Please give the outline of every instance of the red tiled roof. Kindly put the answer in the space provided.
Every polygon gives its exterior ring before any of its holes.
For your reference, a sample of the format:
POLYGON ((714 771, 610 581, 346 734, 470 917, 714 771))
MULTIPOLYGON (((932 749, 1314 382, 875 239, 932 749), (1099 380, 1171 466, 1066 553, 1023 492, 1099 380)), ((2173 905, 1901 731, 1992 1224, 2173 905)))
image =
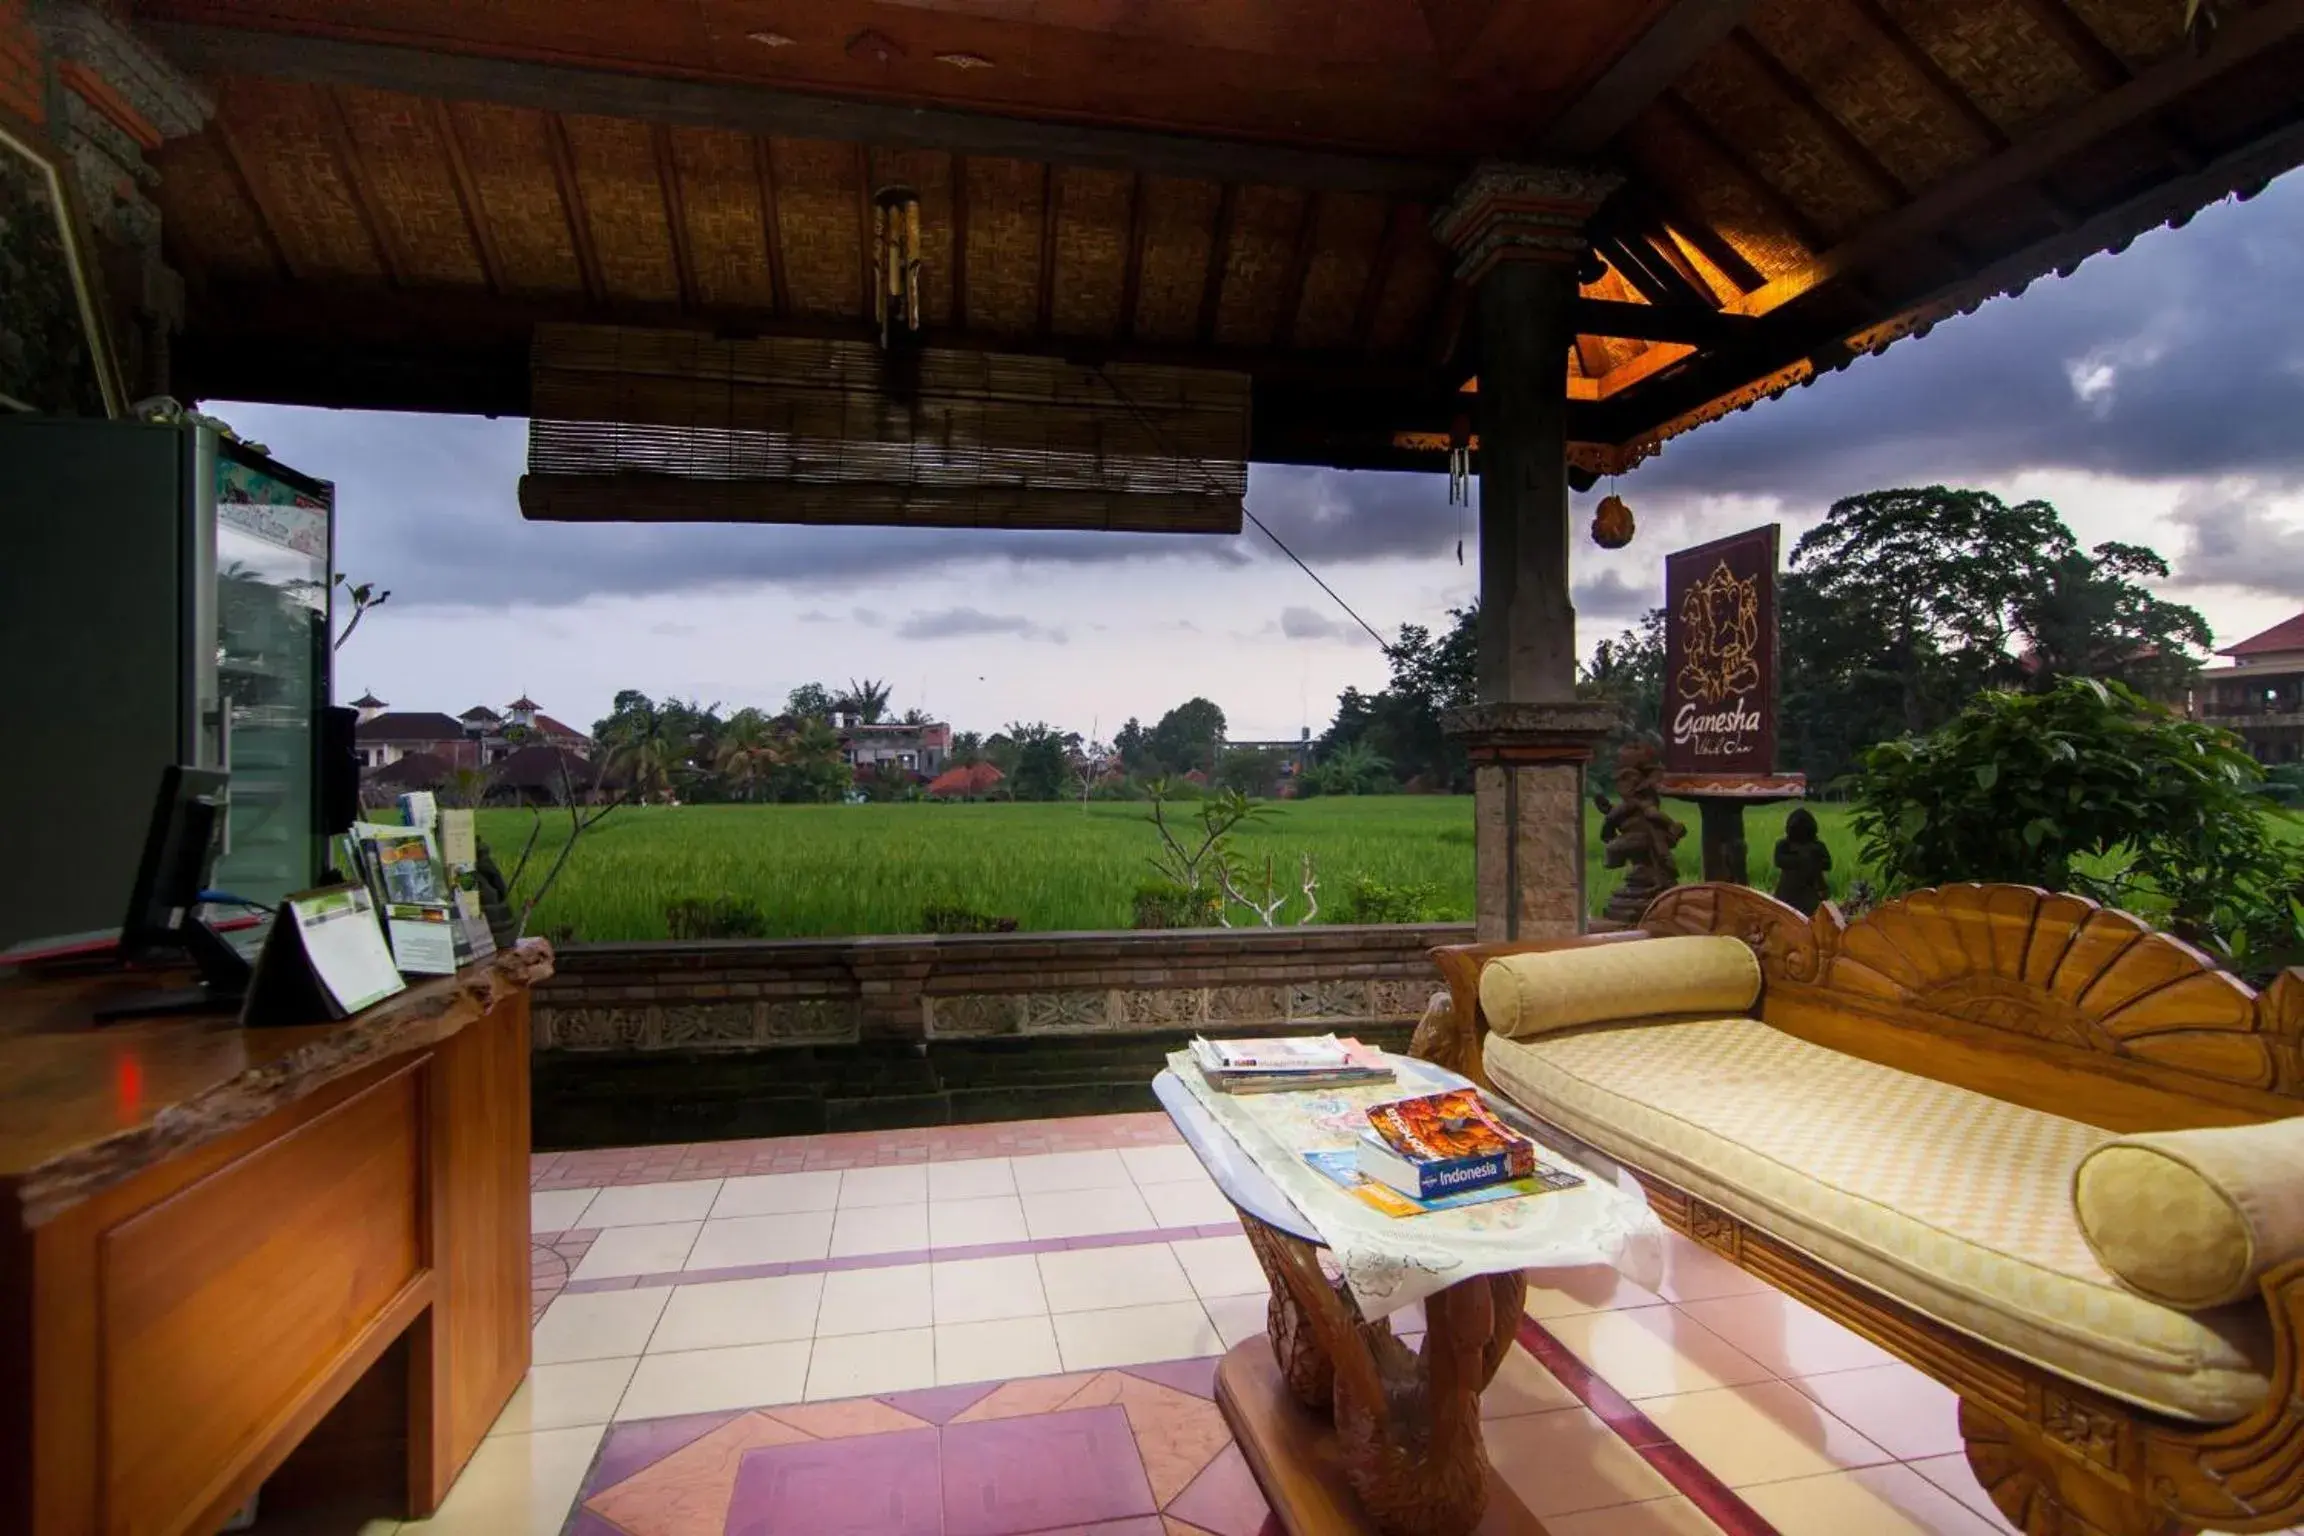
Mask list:
POLYGON ((533 729, 549 737, 564 737, 570 739, 587 741, 591 739, 588 734, 542 713, 537 713, 534 718, 533 729))
POLYGON ((2304 649, 2304 612, 2262 632, 2219 650, 2217 654, 2228 656, 2247 656, 2304 649))
POLYGON ((505 707, 509 710, 535 712, 540 706, 533 700, 524 694, 505 707))

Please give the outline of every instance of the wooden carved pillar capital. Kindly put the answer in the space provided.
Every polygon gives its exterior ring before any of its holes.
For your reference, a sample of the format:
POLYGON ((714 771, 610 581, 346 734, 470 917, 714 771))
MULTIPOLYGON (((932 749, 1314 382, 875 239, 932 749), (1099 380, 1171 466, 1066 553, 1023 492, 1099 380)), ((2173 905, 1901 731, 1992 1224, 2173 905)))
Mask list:
POLYGON ((1593 214, 1622 181, 1619 175, 1592 167, 1491 162, 1477 168, 1433 221, 1434 234, 1458 256, 1457 279, 1475 285, 1502 263, 1529 262, 1573 267, 1581 262, 1588 245, 1586 227, 1593 214))

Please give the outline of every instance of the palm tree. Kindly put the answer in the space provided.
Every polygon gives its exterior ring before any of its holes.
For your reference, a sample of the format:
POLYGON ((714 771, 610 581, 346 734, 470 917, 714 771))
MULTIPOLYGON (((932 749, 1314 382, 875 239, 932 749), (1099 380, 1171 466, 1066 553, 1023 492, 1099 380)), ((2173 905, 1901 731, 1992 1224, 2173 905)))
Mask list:
POLYGON ((869 724, 879 722, 885 714, 892 695, 892 688, 884 681, 867 679, 860 682, 852 679, 846 691, 837 702, 837 707, 854 720, 869 724))
POLYGON ((606 741, 602 778, 623 781, 641 802, 672 799, 674 775, 686 768, 689 741, 676 712, 648 704, 622 715, 611 738, 606 741))
POLYGON ((754 800, 771 787, 774 771, 784 759, 784 746, 772 721, 758 708, 744 708, 731 715, 721 730, 716 749, 715 764, 739 799, 754 800))

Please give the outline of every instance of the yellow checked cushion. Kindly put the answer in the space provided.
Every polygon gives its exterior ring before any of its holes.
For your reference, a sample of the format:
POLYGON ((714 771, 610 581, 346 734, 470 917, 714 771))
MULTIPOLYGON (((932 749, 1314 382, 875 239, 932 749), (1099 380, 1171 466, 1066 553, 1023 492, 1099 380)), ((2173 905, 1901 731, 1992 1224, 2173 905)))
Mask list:
POLYGON ((1483 1060, 1494 1084, 1516 1102, 1620 1160, 1665 1179, 1927 1316, 2038 1365, 2159 1413, 2216 1424, 2241 1418, 2267 1395, 2268 1317, 2260 1305, 2186 1314, 2124 1290, 2096 1259, 2080 1232, 2070 1196, 2074 1167, 2112 1134, 1816 1046, 1749 1019, 1636 1024, 1520 1042, 1491 1036, 1483 1060))
POLYGON ((1678 936, 1503 957, 1488 963, 1481 971, 1478 997, 1490 1030, 1517 1040, 1582 1024, 1672 1015, 1724 1015, 1748 1010, 1758 997, 1763 976, 1752 948, 1728 936, 1678 936))
POLYGON ((2191 1309, 2213 1307, 2251 1296, 2263 1271, 2304 1255, 2304 1116, 2256 1125, 2136 1134, 2103 1143, 2087 1154, 2075 1169, 2072 1189, 2078 1226, 2102 1264, 2134 1290, 2170 1306, 2191 1309))

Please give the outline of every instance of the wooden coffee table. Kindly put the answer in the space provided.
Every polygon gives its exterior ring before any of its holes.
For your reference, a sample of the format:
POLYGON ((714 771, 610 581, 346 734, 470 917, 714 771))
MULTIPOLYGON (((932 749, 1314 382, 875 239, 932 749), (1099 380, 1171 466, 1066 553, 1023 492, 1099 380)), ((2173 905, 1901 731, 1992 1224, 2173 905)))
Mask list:
POLYGON ((1320 1233, 1171 1071, 1154 1080, 1155 1094, 1239 1217, 1271 1286, 1267 1336, 1247 1340, 1227 1352, 1217 1369, 1216 1398, 1275 1516, 1290 1536, 1541 1536, 1544 1528, 1488 1464, 1481 1433, 1480 1398, 1515 1339, 1527 1284, 1522 1271, 1474 1276, 1425 1299, 1427 1331, 1420 1351, 1396 1338, 1387 1320, 1366 1321, 1345 1286, 1323 1273, 1320 1233))

